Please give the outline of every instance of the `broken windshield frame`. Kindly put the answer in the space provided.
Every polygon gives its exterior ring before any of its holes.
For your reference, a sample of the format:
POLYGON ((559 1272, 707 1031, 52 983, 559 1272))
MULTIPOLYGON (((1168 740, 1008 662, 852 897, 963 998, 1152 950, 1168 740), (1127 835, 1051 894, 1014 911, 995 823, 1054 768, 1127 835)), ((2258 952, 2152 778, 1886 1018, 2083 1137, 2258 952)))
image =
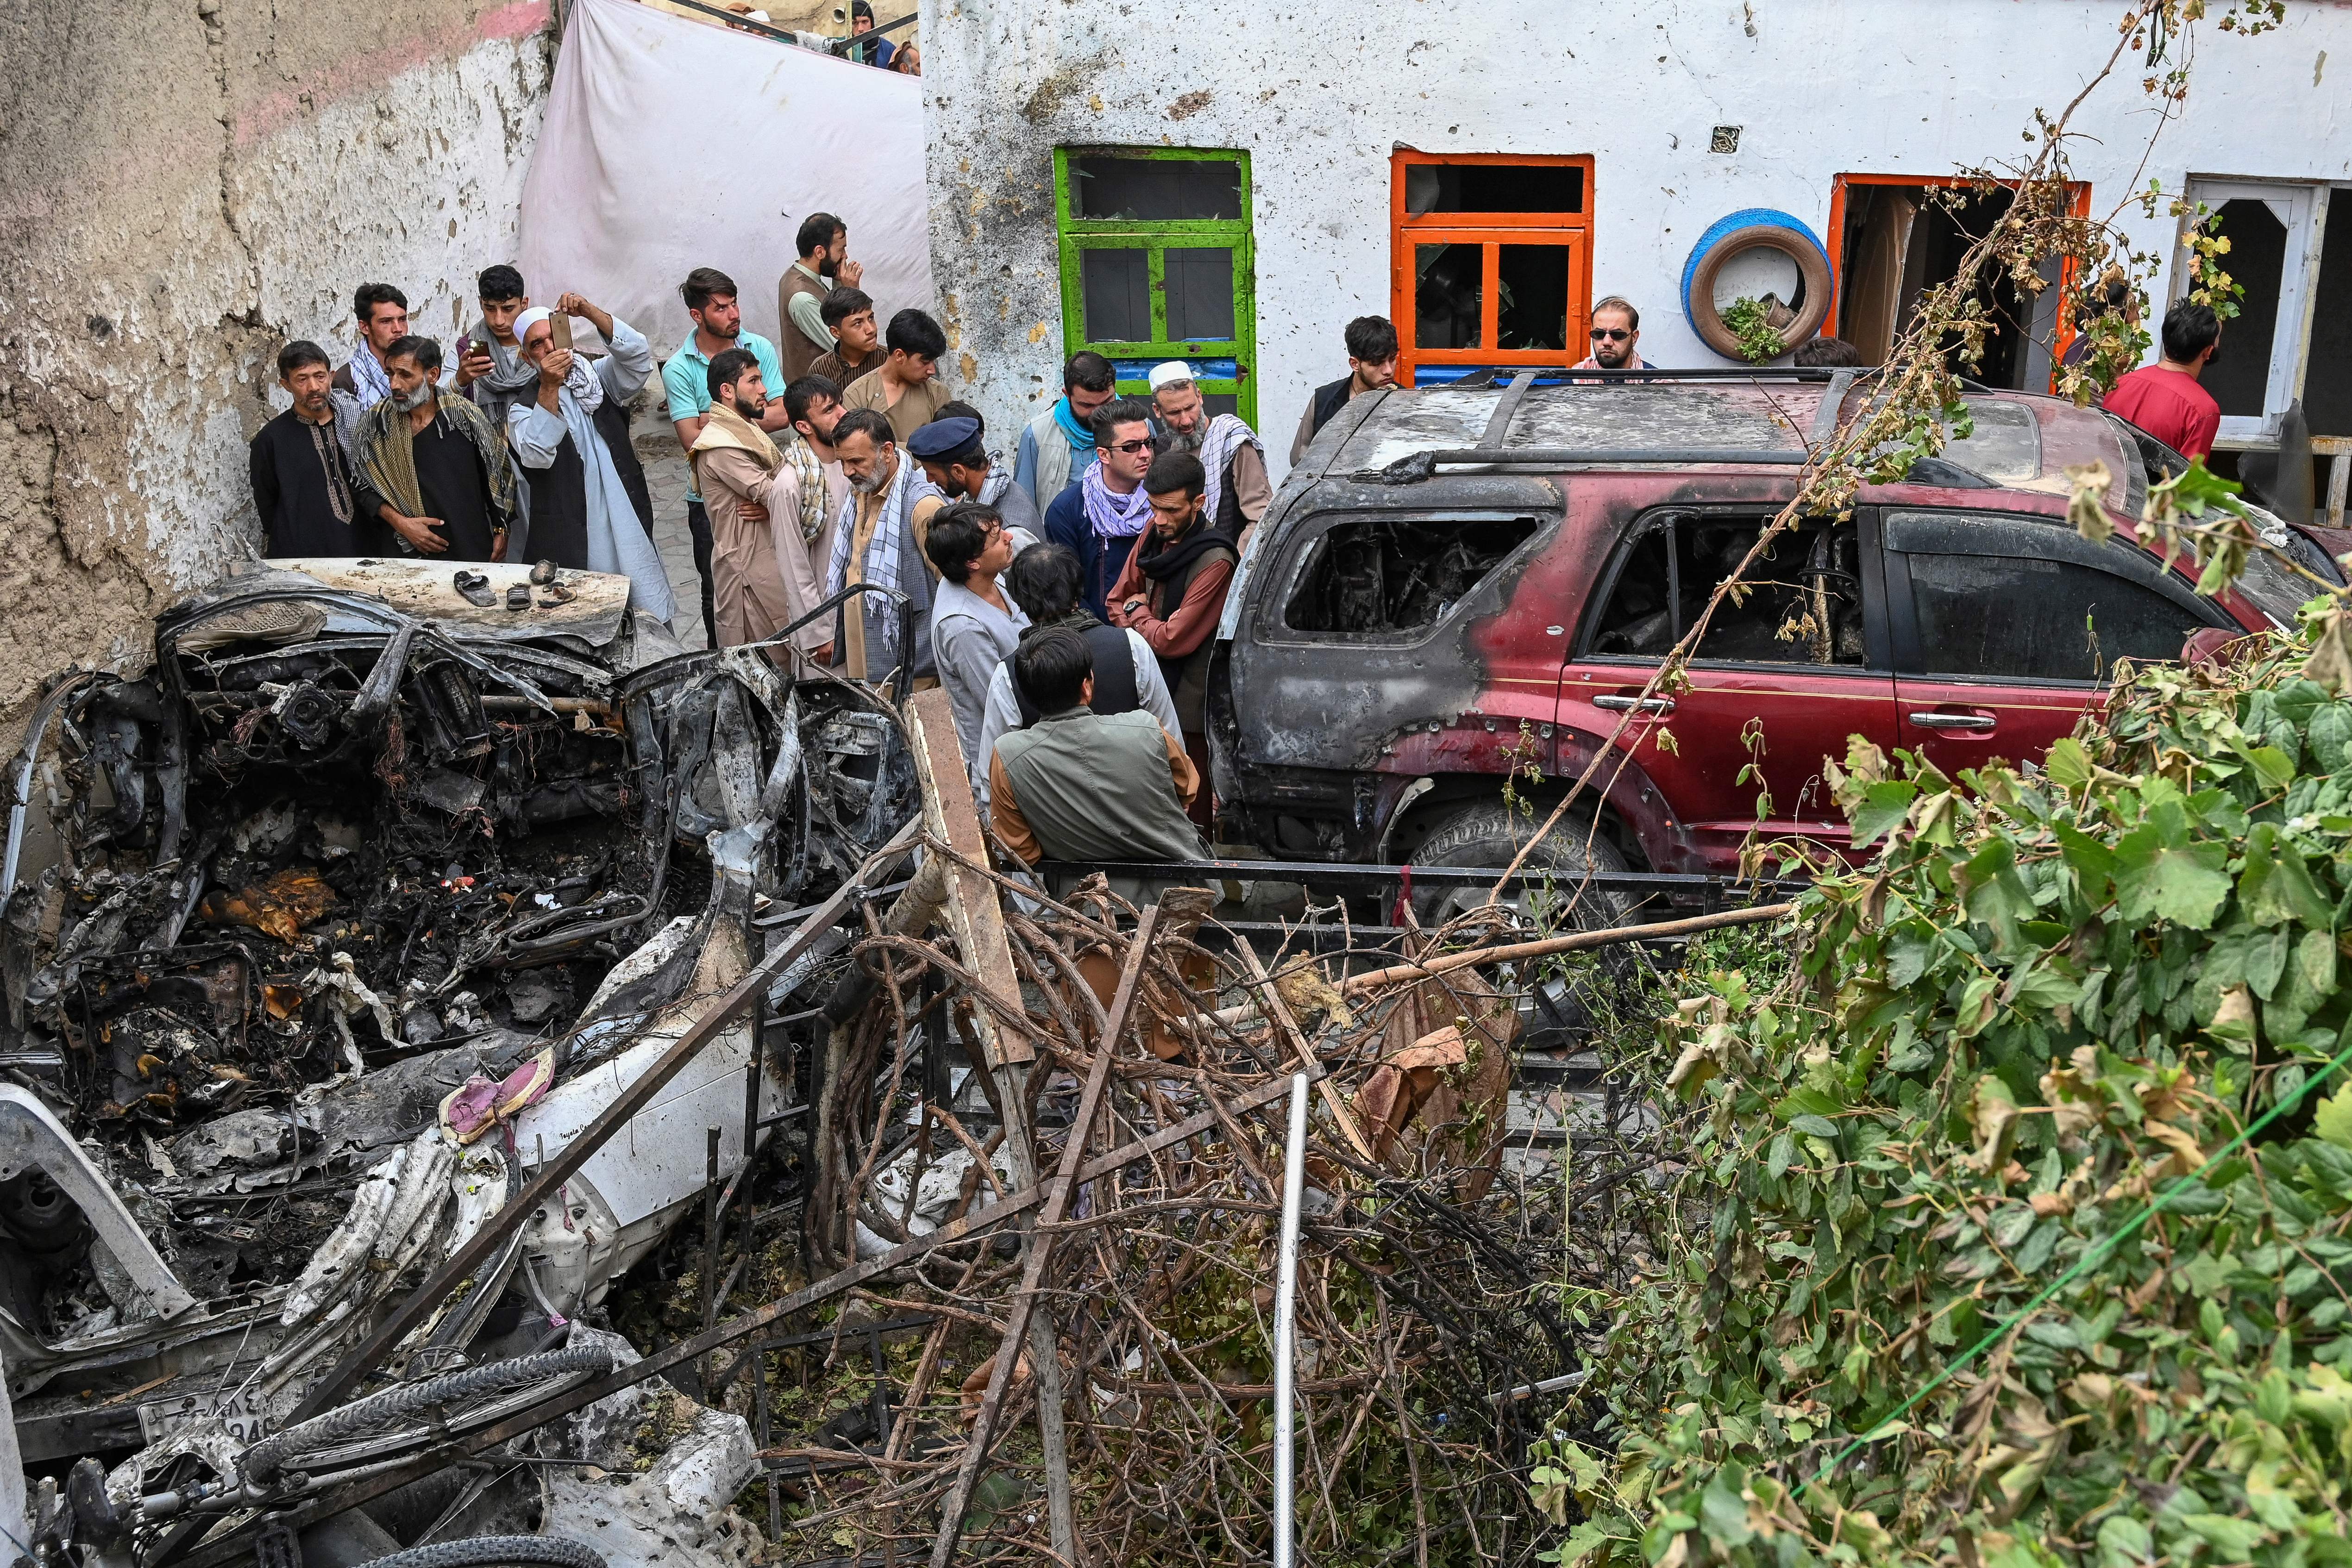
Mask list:
MULTIPOLYGON (((2103 410, 2103 413, 2124 447, 2126 488, 2125 515, 2136 520, 2145 508, 2150 489, 2187 471, 2189 461, 2157 437, 2116 415, 2103 410)), ((2235 588, 2283 630, 2296 627, 2300 608, 2321 591, 2263 551, 2252 552, 2235 588)), ((2292 535, 2284 521, 2252 502, 2244 503, 2265 541, 2294 553, 2298 539, 2324 559, 2326 553, 2302 535, 2292 535)))
POLYGON ((1279 604, 1280 612, 1263 620, 1258 640, 1277 644, 1371 644, 1385 647, 1411 646, 1428 642, 1456 619, 1486 582, 1528 556, 1555 532, 1559 516, 1523 511, 1467 510, 1433 515, 1336 511, 1309 517, 1285 546, 1278 591, 1267 595, 1268 607, 1279 604), (1439 551, 1414 559, 1401 584, 1391 591, 1385 571, 1378 587, 1383 614, 1400 611, 1426 617, 1356 631, 1328 622, 1346 619, 1346 585, 1334 581, 1316 586, 1318 573, 1335 577, 1340 569, 1332 565, 1343 532, 1384 533, 1382 562, 1400 552, 1399 531, 1436 533, 1460 529, 1456 542, 1473 549, 1486 546, 1484 559, 1457 564, 1457 577, 1442 585, 1423 578, 1442 564, 1439 551), (1474 542, 1468 537, 1473 529, 1482 537, 1474 542), (1302 618, 1325 624, 1299 624, 1302 618))

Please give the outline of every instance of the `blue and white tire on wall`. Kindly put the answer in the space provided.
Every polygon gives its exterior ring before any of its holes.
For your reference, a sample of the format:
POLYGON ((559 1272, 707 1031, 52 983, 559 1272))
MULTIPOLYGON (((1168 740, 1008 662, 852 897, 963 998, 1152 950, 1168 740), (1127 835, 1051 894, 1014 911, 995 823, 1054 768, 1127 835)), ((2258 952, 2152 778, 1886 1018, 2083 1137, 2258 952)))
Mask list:
POLYGON ((1682 305, 1692 329, 1713 351, 1737 362, 1747 362, 1738 338, 1724 323, 1722 313, 1742 298, 1762 299, 1769 294, 1794 311, 1794 319, 1780 330, 1785 351, 1818 335, 1827 319, 1834 293, 1832 268, 1823 245, 1801 220, 1783 211, 1759 208, 1736 211, 1710 225, 1692 250, 1682 277, 1682 305))

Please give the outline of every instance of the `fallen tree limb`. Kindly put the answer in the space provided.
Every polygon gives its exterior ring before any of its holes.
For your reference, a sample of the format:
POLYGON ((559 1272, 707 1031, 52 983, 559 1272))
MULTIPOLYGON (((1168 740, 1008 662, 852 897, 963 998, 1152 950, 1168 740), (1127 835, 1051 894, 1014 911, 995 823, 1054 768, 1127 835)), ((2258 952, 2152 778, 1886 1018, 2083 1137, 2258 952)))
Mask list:
MULTIPOLYGON (((1202 1385, 1160 1382, 1129 1381, 1095 1374, 1089 1381, 1107 1395, 1170 1397, 1202 1392, 1202 1385)), ((1377 1384, 1384 1375, 1374 1370, 1331 1378, 1301 1380, 1294 1385, 1297 1395, 1308 1396, 1363 1389, 1377 1384)), ((1205 1386, 1227 1400, 1262 1400, 1276 1397, 1276 1389, 1275 1385, 1213 1383, 1205 1386)))
MULTIPOLYGON (((1039 1184, 782 1298, 593 1380, 571 1387, 488 1427, 426 1450, 413 1459, 271 1511, 267 1518, 299 1531, 534 1430, 598 1400, 752 1335, 942 1247, 969 1239, 1045 1202, 1050 1184, 1039 1184)), ((1072 1177, 1073 1188, 1111 1175, 1150 1154, 1216 1128, 1225 1118, 1246 1114, 1288 1096, 1290 1082, 1284 1077, 1086 1162, 1072 1177)), ((250 1522, 188 1552, 184 1568, 226 1568, 253 1555, 250 1522)))
MULTIPOLYGON (((1012 1305, 988 1383, 945 1505, 930 1560, 933 1568, 948 1568, 961 1537, 964 1513, 988 1453, 1031 1323, 1055 1241, 1050 1228, 1063 1220, 1118 1047, 1134 1014, 1144 967, 1162 910, 1157 905, 1146 909, 1135 932, 1076 1111, 1070 1124, 1057 1169, 1047 1188, 1041 1229, 1032 1236, 1020 1289, 1012 1305)), ((1058 1385, 1048 1385, 1043 1375, 1045 1360, 1057 1353, 1051 1333, 1040 1336, 1033 1350, 1036 1366, 1041 1430, 1051 1484, 1057 1484, 1066 1498, 1068 1482, 1057 1407, 1048 1410, 1046 1401, 1058 1399, 1058 1385)))
MULTIPOLYGON (((1437 977, 1462 968, 1512 962, 1630 942, 1668 939, 1732 926, 1774 920, 1793 913, 1794 901, 1718 912, 1674 921, 1573 932, 1538 941, 1465 949, 1421 962, 1392 966, 1345 977, 1339 988, 1343 996, 1354 996, 1387 985, 1437 977)), ((1197 1039, 1221 1025, 1231 1028, 1265 1020, 1258 1003, 1247 1002, 1180 1020, 1180 1027, 1197 1039)), ((1271 980, 1252 982, 1255 988, 1272 995, 1271 980)))
POLYGON ((1512 962, 1640 940, 1657 940, 1778 919, 1795 912, 1794 901, 1704 915, 1675 921, 1575 932, 1536 941, 1472 949, 1442 956, 1424 962, 1398 965, 1346 977, 1340 988, 1344 995, 1354 995, 1386 985, 1435 977, 1462 968, 1512 962))
MULTIPOLYGON (((1235 951, 1244 964, 1249 977, 1258 988, 1261 1002, 1302 1065, 1311 1068, 1317 1061, 1311 1045, 1247 938, 1236 933, 1234 936, 1235 951)), ((1360 1156, 1368 1162, 1375 1159, 1374 1151, 1334 1087, 1328 1080, 1318 1082, 1318 1091, 1330 1116, 1360 1156)))

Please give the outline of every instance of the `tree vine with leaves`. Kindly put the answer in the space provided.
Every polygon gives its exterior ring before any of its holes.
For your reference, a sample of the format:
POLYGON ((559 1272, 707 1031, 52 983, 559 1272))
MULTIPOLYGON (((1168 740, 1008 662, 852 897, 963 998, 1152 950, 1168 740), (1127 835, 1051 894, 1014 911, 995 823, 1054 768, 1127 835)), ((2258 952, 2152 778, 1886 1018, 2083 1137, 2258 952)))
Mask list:
MULTIPOLYGON (((1721 975, 1667 1027, 1681 1053, 1670 1082, 1705 1118, 1649 1282, 1629 1298, 1597 1397, 1608 1406, 1612 1456, 1560 1437, 1537 1457, 1537 1502, 1588 1518, 1549 1558, 1680 1564, 1892 1561, 2033 1568, 2062 1563, 2352 1563, 2352 1091, 2303 1092, 2352 1056, 2352 987, 2336 984, 2336 951, 2352 954, 2352 703, 2351 591, 2311 571, 2263 533, 2234 486, 2192 461, 2126 513, 2126 482, 2100 463, 2068 471, 2071 522, 2095 542, 2125 527, 2168 562, 2185 554, 2204 594, 2222 592, 2259 550, 2312 589, 2302 626, 2228 677, 2124 671, 2118 718, 2054 753, 2046 775, 1998 768, 1956 781, 1917 758, 1859 754, 1837 782, 1861 842, 1891 839, 1871 873, 1826 876, 1794 925, 1802 971, 1769 995, 1721 975)), ((2010 205, 1918 305, 1882 370, 1862 381, 1779 512, 1640 694, 1675 695, 1719 604, 1738 604, 1776 539, 1808 517, 1844 516, 1865 486, 1891 482, 1969 430, 1964 381, 1996 329, 1989 286, 2005 277, 2023 300, 2064 277, 2087 341, 2056 388, 2087 404, 2146 355, 2145 303, 2161 261, 2077 211, 2068 156, 2076 110, 2142 49, 2162 130, 2186 98, 2196 27, 2259 34, 2284 21, 2278 0, 2209 12, 2202 0, 2143 0, 2123 7, 2114 52, 2062 111, 2037 115, 2028 158, 1969 171, 1945 200, 2010 191, 2010 205), (2119 269, 2134 305, 2116 308, 2103 285, 2119 269)), ((2179 225, 2189 298, 2236 313, 2218 215, 2153 182, 2133 200, 2179 225)), ((1629 710, 1528 842, 1540 841, 1648 736, 1672 747, 1661 721, 1629 710)))

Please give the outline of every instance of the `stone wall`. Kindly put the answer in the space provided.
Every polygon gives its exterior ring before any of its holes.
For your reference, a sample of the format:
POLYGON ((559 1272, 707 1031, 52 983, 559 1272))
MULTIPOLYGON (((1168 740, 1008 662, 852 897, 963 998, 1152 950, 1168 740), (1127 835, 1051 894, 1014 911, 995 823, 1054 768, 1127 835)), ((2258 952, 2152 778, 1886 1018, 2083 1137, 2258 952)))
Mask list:
POLYGON ((470 318, 473 273, 512 256, 519 193, 545 99, 551 47, 547 0, 116 0, 100 5, 0 0, 0 733, 14 734, 44 677, 76 662, 132 667, 146 656, 151 617, 175 597, 211 580, 260 539, 246 472, 246 442, 286 401, 276 386, 274 354, 289 337, 313 338, 340 362, 354 341, 348 297, 361 281, 393 281, 409 295, 416 329, 449 341, 470 318))

